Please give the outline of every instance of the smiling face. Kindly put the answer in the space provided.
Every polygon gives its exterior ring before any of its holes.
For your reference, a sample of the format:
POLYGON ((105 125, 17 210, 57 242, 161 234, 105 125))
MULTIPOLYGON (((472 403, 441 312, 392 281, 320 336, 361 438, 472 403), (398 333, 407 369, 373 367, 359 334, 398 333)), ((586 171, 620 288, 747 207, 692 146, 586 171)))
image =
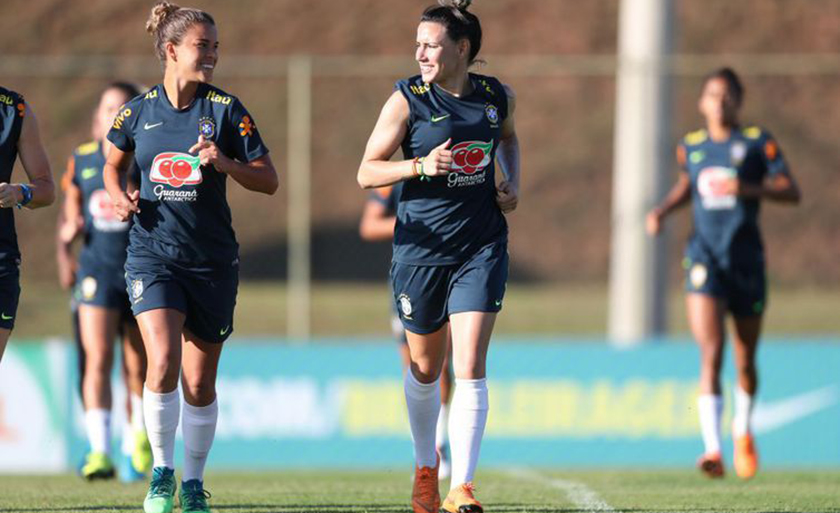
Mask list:
POLYGON ((217 31, 215 26, 207 23, 195 23, 187 30, 179 44, 166 43, 167 65, 181 78, 191 82, 208 83, 212 81, 214 69, 218 61, 218 46, 217 31))
POLYGON ((463 72, 466 68, 466 58, 469 48, 468 40, 453 41, 448 37, 446 28, 438 22, 421 22, 418 27, 415 58, 419 65, 423 83, 440 83, 457 74, 463 72))
POLYGON ((708 80, 705 84, 698 103, 698 108, 701 114, 706 118, 707 124, 720 124, 724 126, 733 126, 737 125, 738 117, 738 113, 740 106, 739 100, 733 95, 726 80, 720 77, 715 77, 708 80))

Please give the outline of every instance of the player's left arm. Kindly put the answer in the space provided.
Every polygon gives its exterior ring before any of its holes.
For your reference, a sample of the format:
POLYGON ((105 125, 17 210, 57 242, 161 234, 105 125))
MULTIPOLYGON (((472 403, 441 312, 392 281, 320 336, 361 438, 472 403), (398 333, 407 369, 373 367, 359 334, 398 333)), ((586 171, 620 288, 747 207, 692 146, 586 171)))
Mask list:
POLYGON ((520 150, 514 122, 515 98, 513 90, 505 84, 504 88, 508 98, 508 113, 502 124, 499 145, 496 152, 496 157, 504 178, 497 186, 497 197, 496 201, 503 213, 509 213, 517 207, 519 197, 520 179, 520 150))
POLYGON ((24 201, 25 197, 25 187, 31 191, 31 199, 25 206, 31 209, 47 206, 53 203, 55 199, 55 189, 49 163, 41 141, 37 120, 31 108, 26 103, 20 136, 18 142, 18 152, 30 184, 0 184, 0 207, 11 208, 24 201))
POLYGON ((197 143, 190 148, 188 152, 199 155, 201 165, 212 165, 219 172, 227 174, 246 189, 271 195, 275 193, 279 185, 277 173, 269 155, 265 154, 247 163, 241 162, 231 158, 222 153, 214 141, 206 139, 200 135, 197 143))

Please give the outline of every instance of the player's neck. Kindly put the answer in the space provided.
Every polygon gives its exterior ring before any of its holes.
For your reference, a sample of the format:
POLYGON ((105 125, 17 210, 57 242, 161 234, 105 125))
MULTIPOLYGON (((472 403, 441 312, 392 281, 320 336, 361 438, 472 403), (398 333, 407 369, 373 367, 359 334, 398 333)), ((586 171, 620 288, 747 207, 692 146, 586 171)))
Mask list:
POLYGON ((436 84, 448 93, 456 97, 463 97, 469 95, 474 90, 468 73, 457 73, 452 77, 436 84))
POLYGON ((164 78, 164 89, 168 100, 175 109, 180 110, 187 108, 192 102, 196 94, 199 82, 190 82, 180 79, 172 74, 166 74, 164 78))
POLYGON ((722 123, 708 123, 707 128, 710 138, 714 141, 719 142, 728 140, 730 138, 733 128, 733 126, 722 123))

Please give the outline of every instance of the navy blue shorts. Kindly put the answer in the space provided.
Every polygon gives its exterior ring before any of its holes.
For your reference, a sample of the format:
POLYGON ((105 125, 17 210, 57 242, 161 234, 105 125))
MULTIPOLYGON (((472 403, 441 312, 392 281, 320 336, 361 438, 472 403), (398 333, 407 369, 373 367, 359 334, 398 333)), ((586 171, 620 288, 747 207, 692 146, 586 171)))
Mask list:
POLYGON ((484 246, 468 260, 460 264, 433 266, 412 265, 394 262, 391 267, 391 275, 393 295, 403 326, 413 333, 426 334, 435 332, 447 323, 450 315, 463 312, 497 312, 501 310, 508 276, 508 256, 506 242, 496 242, 484 246))
POLYGON ((736 317, 749 317, 763 314, 766 308, 767 302, 766 280, 764 265, 760 263, 749 266, 734 266, 730 268, 722 268, 705 259, 700 259, 685 257, 684 264, 686 275, 686 291, 690 293, 700 293, 724 300, 729 311, 736 317))
POLYGON ((19 283, 19 272, 15 270, 7 273, 0 276, 0 328, 10 330, 14 329, 15 320, 19 303, 19 299, 21 290, 19 283))
POLYGON ((77 272, 74 298, 81 304, 117 310, 130 317, 131 307, 125 285, 124 271, 123 267, 104 266, 81 266, 77 272))
POLYGON ((223 343, 233 332, 233 319, 238 287, 238 269, 234 268, 225 273, 218 273, 212 276, 196 273, 152 259, 133 260, 129 258, 126 263, 125 279, 131 301, 131 307, 135 316, 146 311, 165 308, 178 310, 186 315, 185 327, 202 340, 213 343, 223 343))

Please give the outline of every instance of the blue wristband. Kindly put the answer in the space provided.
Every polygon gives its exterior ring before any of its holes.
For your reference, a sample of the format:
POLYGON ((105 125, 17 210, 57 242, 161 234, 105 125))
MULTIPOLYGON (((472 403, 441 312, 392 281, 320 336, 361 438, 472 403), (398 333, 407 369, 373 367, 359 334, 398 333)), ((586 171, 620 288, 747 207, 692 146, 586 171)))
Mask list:
POLYGON ((30 186, 25 184, 19 184, 23 198, 23 199, 16 205, 19 209, 31 202, 33 194, 30 186))

